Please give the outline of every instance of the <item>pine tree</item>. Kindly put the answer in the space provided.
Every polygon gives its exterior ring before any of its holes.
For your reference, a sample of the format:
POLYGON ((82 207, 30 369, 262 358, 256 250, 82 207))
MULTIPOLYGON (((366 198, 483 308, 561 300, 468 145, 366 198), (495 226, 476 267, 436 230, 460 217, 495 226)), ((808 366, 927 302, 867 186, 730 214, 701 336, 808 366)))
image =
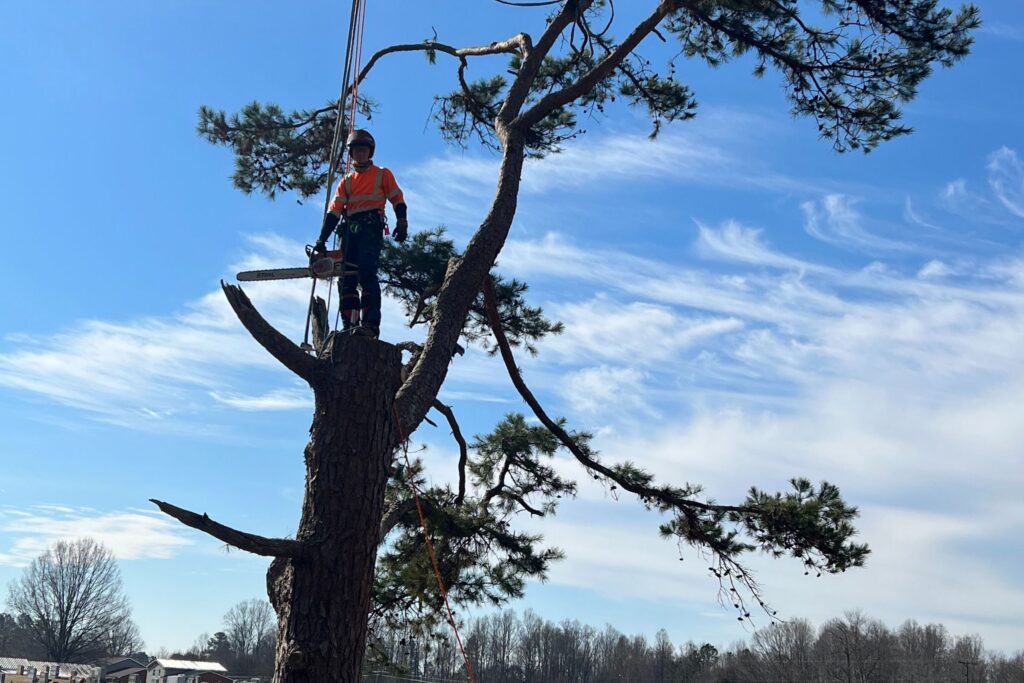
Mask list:
MULTIPOLYGON (((400 52, 422 52, 430 63, 453 59, 458 89, 435 98, 435 116, 442 137, 458 145, 481 144, 501 154, 495 198, 475 233, 460 253, 441 231, 427 232, 385 254, 383 269, 389 290, 403 301, 413 323, 429 326, 424 345, 394 345, 367 338, 316 336, 317 356, 308 355, 265 321, 239 287, 222 287, 239 320, 268 352, 313 388, 316 407, 305 457, 307 490, 295 539, 270 539, 232 529, 208 518, 155 500, 163 511, 236 547, 273 558, 267 588, 280 622, 275 681, 358 681, 371 620, 418 617, 426 629, 439 617, 442 601, 416 536, 419 523, 407 490, 410 479, 423 486, 422 462, 405 467, 394 454, 434 408, 449 422, 461 449, 457 489, 429 487, 422 494, 443 577, 455 603, 498 602, 521 593, 526 578, 541 576, 560 553, 510 526, 513 512, 549 516, 576 485, 558 477, 545 461, 558 450, 568 451, 591 477, 666 516, 660 532, 705 553, 722 589, 745 618, 751 603, 768 609, 742 558, 754 550, 800 558, 810 572, 841 572, 864 563, 869 548, 853 541, 856 509, 843 501, 836 486, 794 478, 791 491, 770 494, 752 487, 746 499, 730 506, 705 499, 699 485, 660 483, 637 462, 605 463, 590 445, 590 436, 546 415, 517 369, 513 349, 535 350, 535 343, 561 328, 525 302, 523 282, 492 280, 492 270, 512 225, 525 158, 556 153, 580 131, 579 116, 619 104, 647 108, 655 136, 663 125, 695 116, 694 93, 675 76, 675 62, 693 58, 714 66, 743 55, 753 56, 755 76, 779 72, 794 114, 815 119, 820 136, 840 151, 871 148, 911 130, 901 122, 901 109, 935 65, 949 66, 967 54, 980 13, 971 5, 954 12, 929 0, 643 0, 651 13, 617 40, 612 0, 554 0, 536 38, 523 32, 484 46, 459 48, 432 40, 386 48, 373 55, 358 77, 366 91, 376 62, 400 52), (499 353, 511 380, 542 426, 532 428, 521 415, 510 415, 488 435, 467 446, 451 409, 437 401, 450 364, 461 349, 460 338, 499 353), (676 56, 659 70, 636 51, 653 35, 680 45, 676 56), (506 55, 507 62, 484 78, 467 80, 468 67, 494 55, 506 55)), ((316 194, 326 185, 337 104, 288 113, 276 105, 254 102, 233 115, 202 106, 198 132, 212 143, 230 147, 236 158, 235 186, 245 192, 316 194)))

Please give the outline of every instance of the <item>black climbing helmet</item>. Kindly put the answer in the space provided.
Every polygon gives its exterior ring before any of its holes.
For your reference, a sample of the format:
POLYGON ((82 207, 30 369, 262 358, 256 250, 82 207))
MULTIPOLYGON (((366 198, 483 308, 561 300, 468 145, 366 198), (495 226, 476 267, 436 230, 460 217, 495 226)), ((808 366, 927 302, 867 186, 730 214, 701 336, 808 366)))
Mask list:
POLYGON ((350 148, 356 146, 362 146, 369 147, 371 160, 375 150, 375 141, 370 132, 364 129, 356 129, 349 134, 346 143, 346 147, 350 148))

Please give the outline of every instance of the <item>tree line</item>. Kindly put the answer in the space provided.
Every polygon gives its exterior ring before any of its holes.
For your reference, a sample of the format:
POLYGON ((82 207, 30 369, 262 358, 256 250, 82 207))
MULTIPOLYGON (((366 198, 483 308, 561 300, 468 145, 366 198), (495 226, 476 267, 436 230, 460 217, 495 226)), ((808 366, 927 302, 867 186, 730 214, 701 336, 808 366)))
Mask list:
MULTIPOLYGON (((422 620, 373 619, 362 670, 386 676, 411 676, 434 680, 465 680, 463 649, 481 683, 951 683, 1024 683, 1024 649, 1010 656, 987 650, 980 636, 954 636, 942 625, 907 621, 894 630, 860 612, 849 612, 816 628, 807 620, 779 621, 754 632, 749 640, 721 649, 707 642, 675 645, 663 628, 651 641, 643 635, 625 635, 609 625, 600 630, 575 620, 548 622, 532 612, 502 611, 467 621, 462 628, 462 649, 452 633, 439 626, 425 629, 422 620)), ((32 562, 8 588, 8 612, 0 612, 0 656, 67 662, 90 662, 108 655, 132 656, 144 663, 149 660, 127 600, 113 553, 95 540, 60 541, 32 562)), ((200 634, 187 650, 160 650, 155 656, 220 662, 233 674, 272 679, 277 641, 277 618, 269 602, 262 598, 240 602, 224 614, 221 631, 200 634)))
MULTIPOLYGON (((575 620, 550 622, 527 610, 521 617, 511 610, 469 620, 461 630, 464 648, 480 683, 955 683, 1021 683, 1024 679, 1024 649, 1012 655, 988 651, 978 635, 953 636, 943 624, 922 624, 910 619, 894 630, 856 610, 830 620, 816 628, 804 618, 775 623, 755 631, 748 640, 721 650, 710 643, 689 642, 676 646, 665 629, 659 630, 652 641, 643 635, 625 635, 609 625, 600 630, 575 620)), ((449 632, 426 636, 382 625, 372 631, 364 672, 387 681, 391 676, 443 680, 465 680, 465 667, 457 642, 449 632)))

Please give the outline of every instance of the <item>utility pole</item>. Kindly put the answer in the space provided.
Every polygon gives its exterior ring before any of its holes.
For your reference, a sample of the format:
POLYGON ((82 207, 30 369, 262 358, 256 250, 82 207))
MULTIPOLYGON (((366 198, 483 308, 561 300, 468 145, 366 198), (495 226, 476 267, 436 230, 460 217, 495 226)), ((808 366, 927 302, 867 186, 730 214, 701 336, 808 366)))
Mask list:
POLYGON ((970 665, 978 663, 975 661, 958 660, 958 662, 965 667, 965 682, 970 683, 970 665))

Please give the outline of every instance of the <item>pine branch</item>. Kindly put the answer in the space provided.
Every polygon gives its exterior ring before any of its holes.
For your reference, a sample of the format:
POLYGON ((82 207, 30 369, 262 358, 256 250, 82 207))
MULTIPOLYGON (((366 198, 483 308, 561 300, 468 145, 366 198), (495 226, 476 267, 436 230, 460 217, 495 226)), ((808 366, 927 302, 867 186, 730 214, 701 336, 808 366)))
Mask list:
POLYGON ((585 11, 593 4, 593 0, 574 0, 566 3, 558 14, 553 17, 541 37, 525 57, 508 92, 504 102, 498 112, 497 121, 499 129, 507 127, 519 114, 531 91, 544 60, 561 34, 575 19, 577 12, 585 11))
POLYGON ((705 503, 680 497, 667 489, 639 485, 593 459, 589 453, 557 422, 550 418, 522 378, 501 325, 496 305, 493 280, 489 277, 484 284, 485 300, 496 342, 510 378, 517 390, 544 426, 553 433, 579 462, 589 469, 598 472, 624 489, 641 497, 655 499, 672 508, 692 508, 712 512, 757 512, 754 508, 743 506, 730 506, 705 503))
POLYGON ((610 53, 605 56, 594 68, 568 86, 547 95, 512 121, 510 125, 527 130, 553 111, 576 100, 590 91, 601 81, 609 76, 619 65, 657 26, 661 21, 676 5, 675 0, 663 0, 651 14, 635 27, 626 39, 610 53))

